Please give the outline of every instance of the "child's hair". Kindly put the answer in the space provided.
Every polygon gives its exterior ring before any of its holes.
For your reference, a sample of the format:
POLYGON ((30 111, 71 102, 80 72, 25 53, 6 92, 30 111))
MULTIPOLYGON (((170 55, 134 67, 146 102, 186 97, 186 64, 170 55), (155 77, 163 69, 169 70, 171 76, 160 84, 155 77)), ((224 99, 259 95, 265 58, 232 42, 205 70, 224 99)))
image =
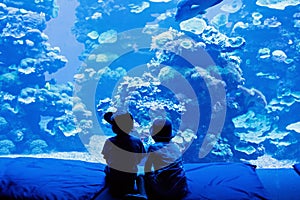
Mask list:
POLYGON ((154 120, 151 129, 150 127, 150 131, 151 135, 155 142, 169 142, 174 136, 172 132, 172 125, 171 121, 167 118, 166 119, 158 118, 154 120))
POLYGON ((119 134, 125 133, 127 134, 131 132, 133 128, 134 124, 132 115, 128 112, 122 113, 116 113, 108 112, 104 114, 104 119, 109 123, 112 125, 112 129, 114 133, 119 134))

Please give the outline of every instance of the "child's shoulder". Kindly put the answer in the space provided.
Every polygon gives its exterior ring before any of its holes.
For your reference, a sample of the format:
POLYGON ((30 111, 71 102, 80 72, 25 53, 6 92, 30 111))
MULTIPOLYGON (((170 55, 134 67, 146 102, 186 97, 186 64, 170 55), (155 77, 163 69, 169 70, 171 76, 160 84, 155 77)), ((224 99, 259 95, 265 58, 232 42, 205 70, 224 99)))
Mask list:
POLYGON ((149 146, 148 151, 149 151, 153 152, 158 150, 162 148, 167 144, 165 143, 160 142, 156 142, 150 145, 149 146))
POLYGON ((150 145, 149 144, 148 151, 151 152, 157 151, 159 150, 163 148, 164 148, 164 152, 165 151, 175 152, 180 151, 178 146, 172 142, 156 142, 154 143, 150 145))
POLYGON ((117 139, 117 136, 112 136, 108 138, 107 137, 106 141, 112 141, 117 139))
POLYGON ((131 140, 135 142, 142 143, 141 139, 139 137, 132 135, 128 135, 128 138, 131 140))

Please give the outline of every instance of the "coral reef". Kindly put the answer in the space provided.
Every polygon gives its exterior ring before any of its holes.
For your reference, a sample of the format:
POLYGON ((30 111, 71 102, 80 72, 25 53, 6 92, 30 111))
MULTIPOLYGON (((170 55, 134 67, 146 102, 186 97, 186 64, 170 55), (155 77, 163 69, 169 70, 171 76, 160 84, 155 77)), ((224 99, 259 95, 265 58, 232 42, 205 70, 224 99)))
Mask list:
POLYGON ((232 2, 225 4, 224 3, 221 7, 221 10, 226 12, 229 13, 234 13, 238 11, 242 8, 243 4, 242 0, 233 0, 232 2))
MULTIPOLYGON (((252 139, 264 148, 265 155, 269 155, 279 160, 290 159, 295 161, 296 155, 299 155, 299 151, 294 149, 299 140, 299 136, 287 129, 288 125, 294 123, 293 119, 298 120, 293 114, 299 106, 296 86, 300 80, 296 77, 300 74, 295 71, 299 67, 295 65, 295 61, 298 60, 299 52, 295 51, 298 39, 297 37, 293 37, 294 33, 298 31, 290 19, 297 15, 296 1, 256 1, 257 6, 245 4, 245 7, 236 12, 229 15, 229 22, 239 22, 223 31, 230 35, 241 36, 245 39, 246 43, 243 50, 248 50, 239 54, 243 61, 240 65, 244 76, 246 85, 250 85, 258 90, 257 95, 252 96, 252 100, 244 103, 253 106, 246 108, 249 110, 255 114, 243 123, 245 124, 251 124, 253 119, 258 117, 262 123, 269 126, 271 125, 270 129, 262 129, 264 133, 258 137, 259 131, 254 131, 257 138, 252 139), (273 37, 260 37, 268 32, 273 37)), ((252 147, 248 149, 255 156, 246 159, 253 159, 258 156, 259 148, 248 142, 242 146, 248 148, 250 144, 252 147), (252 150, 254 146, 256 151, 252 150)), ((251 137, 255 135, 250 133, 253 129, 249 128, 243 131, 242 137, 251 137)), ((230 103, 231 107, 236 106, 236 111, 240 110, 240 104, 234 103, 230 103)), ((245 115, 245 113, 241 113, 237 116, 233 116, 235 120, 245 115)), ((235 97, 233 102, 240 102, 235 97)), ((240 130, 236 126, 235 131, 240 130)))
POLYGON ((49 19, 53 18, 57 17, 59 8, 58 7, 57 3, 56 5, 56 0, 31 0, 23 1, 5 0, 1 0, 0 3, 2 3, 9 7, 12 7, 20 9, 21 11, 23 10, 32 11, 39 14, 44 15, 46 20, 51 20, 49 19))
POLYGON ((57 84, 54 80, 46 81, 45 76, 46 73, 51 74, 64 67, 68 61, 64 56, 60 55, 60 51, 58 47, 52 47, 48 42, 48 37, 43 32, 46 27, 46 22, 57 15, 57 7, 54 1, 50 0, 44 1, 11 1, 7 0, 0 3, 0 13, 1 17, 0 24, 0 61, 1 65, 0 76, 0 101, 1 105, 0 114, 0 118, 1 128, 0 132, 1 146, 0 144, 1 154, 31 154, 44 153, 56 150, 59 151, 84 150, 83 146, 78 136, 79 131, 76 125, 76 119, 73 114, 73 86, 71 83, 67 84, 57 84))
POLYGON ((180 23, 180 29, 184 31, 188 31, 193 33, 195 34, 199 34, 203 33, 203 32, 207 25, 205 21, 205 20, 197 18, 192 18, 188 20, 186 20, 180 23))
POLYGON ((54 0, 40 0, 20 1, 2 0, 0 4, 0 104, 0 155, 19 153, 38 154, 54 151, 85 151, 84 143, 92 152, 97 153, 104 139, 112 133, 108 125, 101 119, 104 112, 129 109, 135 119, 136 136, 140 137, 146 145, 152 142, 148 132, 152 118, 159 116, 168 116, 174 124, 174 131, 178 132, 174 140, 184 153, 185 162, 230 161, 249 161, 253 163, 264 157, 281 160, 299 160, 299 124, 298 111, 300 107, 299 78, 300 39, 298 35, 300 25, 299 2, 291 0, 279 1, 269 1, 257 0, 256 4, 235 0, 230 4, 223 4, 220 8, 220 13, 213 16, 206 14, 178 23, 174 21, 174 2, 166 0, 138 1, 130 0, 126 2, 119 0, 95 1, 79 0, 73 32, 78 42, 82 43, 85 49, 79 57, 83 62, 74 77, 74 83, 58 84, 54 80, 46 81, 45 74, 51 74, 64 67, 68 60, 60 54, 60 49, 50 45, 44 31, 47 22, 57 16, 58 8, 54 0))
POLYGON ((272 9, 276 9, 283 10, 288 6, 296 6, 300 4, 300 2, 299 2, 295 0, 280 0, 282 1, 276 0, 267 1, 265 0, 257 0, 256 3, 256 4, 260 6, 264 6, 272 9))
MULTIPOLYGON (((80 1, 80 6, 77 10, 78 20, 75 25, 75 32, 77 39, 85 45, 86 49, 82 56, 86 66, 79 70, 76 79, 81 88, 78 93, 84 105, 94 105, 90 102, 85 104, 85 88, 91 88, 91 81, 97 81, 96 98, 97 111, 100 117, 106 110, 114 111, 118 109, 129 109, 135 117, 137 134, 146 142, 147 134, 151 117, 161 114, 171 118, 179 134, 173 139, 183 150, 185 140, 192 140, 185 158, 189 162, 221 161, 255 160, 267 155, 271 155, 277 159, 286 159, 293 156, 282 156, 289 151, 291 155, 298 155, 299 151, 292 148, 298 144, 299 136, 293 133, 294 129, 293 121, 285 116, 293 116, 299 106, 299 97, 296 87, 299 82, 299 71, 295 64, 299 57, 300 41, 295 34, 289 34, 288 29, 296 34, 299 14, 295 8, 293 1, 284 1, 292 21, 282 15, 278 10, 274 11, 274 15, 266 10, 278 6, 278 1, 257 1, 257 5, 236 0, 231 4, 222 5, 220 14, 207 20, 206 15, 196 17, 177 24, 171 21, 173 5, 166 3, 162 6, 165 10, 161 12, 156 5, 163 5, 157 1, 150 1, 150 4, 137 4, 133 3, 128 6, 119 1, 104 1, 89 3, 85 1, 80 1), (117 39, 113 41, 121 47, 136 52, 127 60, 119 59, 125 55, 118 55, 119 51, 110 49, 105 45, 99 45, 99 38, 101 34, 106 34, 110 30, 115 30, 118 34, 117 39), (143 28, 143 32, 152 38, 149 45, 150 52, 145 51, 138 53, 142 47, 136 40, 135 35, 127 36, 131 42, 123 43, 123 38, 119 38, 120 33, 135 28, 143 28), (184 122, 182 118, 191 108, 195 108, 191 102, 202 102, 196 106, 201 110, 201 116, 207 116, 201 119, 197 130, 188 130, 188 122, 184 122), (209 120, 214 119, 216 110, 226 110, 225 124, 222 130, 217 134, 209 132, 209 120), (180 76, 187 81, 196 93, 196 97, 188 96, 172 91, 169 82, 179 88, 178 80, 180 76), (208 62, 202 57, 198 57, 200 65, 194 66, 181 58, 201 49, 209 53, 213 62, 208 62), (212 88, 225 88, 226 96, 221 100, 210 102, 212 88), (205 141, 207 146, 213 147, 211 151, 205 158, 199 159, 199 150, 205 141), (119 26, 114 20, 121 22, 123 15, 128 20, 125 27, 119 26), (143 73, 132 73, 142 62, 147 66, 140 69, 143 73), (133 61, 142 55, 147 58, 140 62, 133 61), (151 15, 149 11, 157 9, 156 15, 151 15), (104 26, 104 22, 111 22, 108 27, 104 26), (275 35, 267 38, 261 36, 275 35), (133 16, 132 8, 136 9, 133 16), (109 49, 104 53, 102 49, 109 49), (91 61, 99 64, 91 64, 91 61), (180 127, 183 123, 184 128, 180 127)), ((100 125, 105 133, 111 134, 105 123, 99 120, 100 125)), ((92 106, 84 107, 92 111, 92 106)))

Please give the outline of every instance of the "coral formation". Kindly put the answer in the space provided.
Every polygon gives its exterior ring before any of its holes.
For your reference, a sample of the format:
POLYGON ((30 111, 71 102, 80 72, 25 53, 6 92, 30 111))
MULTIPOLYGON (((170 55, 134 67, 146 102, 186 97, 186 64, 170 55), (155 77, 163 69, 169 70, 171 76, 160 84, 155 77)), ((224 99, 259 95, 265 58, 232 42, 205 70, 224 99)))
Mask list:
POLYGON ((259 6, 263 6, 273 9, 283 10, 288 6, 296 6, 300 4, 300 2, 296 0, 273 0, 269 1, 265 0, 257 0, 256 3, 259 6))
POLYGON ((5 155, 10 154, 15 152, 15 144, 10 140, 6 139, 4 140, 0 140, 0 155, 5 155))
POLYGON ((300 25, 299 2, 291 0, 279 1, 271 1, 257 0, 255 4, 238 0, 221 6, 221 13, 210 17, 204 14, 177 24, 174 21, 174 2, 167 0, 156 0, 137 2, 133 0, 126 2, 120 0, 94 1, 79 0, 73 32, 78 42, 82 43, 85 49, 80 58, 83 62, 74 77, 74 83, 58 84, 53 80, 45 81, 45 74, 52 74, 65 66, 67 59, 61 55, 59 47, 51 47, 44 32, 47 21, 57 16, 58 8, 53 0, 14 1, 0 1, 0 104, 0 154, 21 153, 45 153, 53 151, 85 150, 80 139, 86 142, 87 147, 95 151, 95 145, 102 144, 104 136, 96 137, 102 130, 107 134, 111 134, 109 127, 101 119, 103 113, 120 109, 129 109, 135 118, 136 134, 147 144, 151 143, 148 133, 149 124, 156 115, 167 116, 172 119, 177 136, 173 139, 184 152, 188 148, 185 158, 187 162, 226 161, 248 160, 254 163, 261 158, 270 156, 279 160, 294 159, 299 158, 299 119, 294 117, 298 114, 300 100, 299 89, 299 75, 300 39, 298 35, 300 25), (226 111, 225 124, 220 130, 209 131, 210 120, 218 119, 218 114, 226 111), (201 119, 195 127, 189 117, 201 110, 201 119), (211 98, 220 95, 212 93, 223 87, 227 95, 215 101, 211 98), (203 143, 212 149, 204 158, 199 159, 203 143), (141 27, 142 32, 138 34, 120 34, 124 31, 141 27), (204 53, 195 58, 193 52, 206 51, 211 59, 207 61, 204 53), (126 49, 123 56, 121 49, 126 49), (189 61, 200 61, 195 64, 189 61))
MULTIPOLYGON (((273 7, 278 5, 277 1, 257 1, 258 6, 237 0, 230 4, 224 4, 221 8, 223 13, 208 20, 205 15, 199 16, 174 25, 170 20, 172 5, 164 1, 164 11, 159 12, 160 1, 151 1, 148 8, 144 10, 133 2, 130 6, 123 5, 121 1, 93 3, 80 1, 81 8, 77 10, 78 16, 76 35, 79 41, 86 45, 86 52, 91 52, 94 48, 101 51, 101 46, 96 45, 96 33, 102 33, 112 29, 119 33, 125 30, 117 24, 112 19, 122 20, 120 16, 125 16, 136 23, 127 23, 126 29, 141 28, 151 37, 150 48, 151 52, 145 61, 146 66, 144 74, 127 74, 136 67, 128 62, 120 61, 116 52, 99 52, 88 54, 87 67, 82 69, 76 76, 82 88, 87 88, 91 80, 99 80, 96 98, 97 109, 100 115, 109 110, 115 110, 121 107, 129 108, 136 117, 137 134, 144 139, 151 116, 159 113, 166 114, 173 119, 176 128, 180 127, 182 114, 187 113, 192 102, 200 101, 201 114, 213 118, 208 108, 215 110, 227 108, 226 122, 220 135, 207 132, 209 122, 202 118, 201 125, 197 132, 179 130, 179 135, 173 139, 181 148, 186 139, 192 138, 193 142, 188 151, 187 162, 194 162, 224 160, 254 160, 264 155, 271 155, 279 159, 284 159, 283 153, 294 147, 299 142, 290 142, 294 136, 284 128, 293 122, 283 117, 294 112, 299 103, 296 86, 299 81, 297 67, 294 63, 300 54, 293 50, 300 49, 300 40, 288 33, 284 26, 288 27, 290 23, 296 32, 298 16, 293 1, 284 1, 285 5, 290 5, 292 23, 280 15, 266 14, 269 10, 264 6, 273 7), (182 76, 197 92, 197 99, 189 98, 181 94, 175 95, 164 87, 170 82, 174 84, 174 80, 178 80, 182 76), (210 54, 215 63, 208 66, 203 59, 203 66, 193 66, 181 60, 181 56, 190 54, 202 48, 210 54), (210 106, 209 92, 206 87, 226 89, 226 98, 210 106), (200 161, 197 155, 206 133, 209 137, 207 145, 214 144, 212 152, 200 161), (99 65, 106 63, 113 65, 101 69, 97 66, 89 65, 90 61, 98 61, 99 65), (95 30, 94 24, 102 24, 109 21, 111 26, 95 30), (140 13, 132 13, 132 8, 137 8, 140 13), (149 14, 152 9, 157 9, 156 14, 149 14), (216 79, 215 74, 219 74, 222 79, 216 79), (123 11, 113 11, 114 7, 123 11), (99 14, 94 18, 96 9, 99 14), (87 72, 88 67, 95 69, 87 72), (158 28, 167 28, 161 32, 158 28), (262 37, 274 34, 274 37, 262 37), (141 17, 147 21, 139 20, 141 17), (110 18, 106 17, 109 12, 110 18)), ((131 34, 132 44, 117 41, 123 48, 132 47, 133 51, 138 52, 140 47, 138 43, 134 43, 135 39, 131 34)), ((105 125, 99 120, 100 126, 104 126, 104 132, 109 132, 105 125)), ((135 59, 146 52, 139 54, 133 54, 135 59)), ((91 110, 91 106, 85 108, 91 110)))
POLYGON ((287 130, 291 130, 296 132, 299 133, 300 133, 300 122, 295 122, 297 123, 289 124, 286 128, 287 130))
POLYGON ((243 4, 242 0, 233 0, 232 2, 225 4, 224 3, 221 7, 221 11, 222 10, 228 13, 234 13, 238 11, 242 8, 243 4))
POLYGON ((78 146, 66 145, 63 147, 62 143, 67 144, 71 136, 75 138, 76 123, 72 113, 73 101, 73 88, 72 84, 57 84, 54 80, 46 81, 45 74, 50 74, 54 73, 63 67, 68 62, 66 58, 60 54, 60 49, 57 47, 52 47, 48 42, 48 37, 44 33, 46 26, 46 22, 57 15, 57 7, 55 1, 50 0, 44 1, 11 1, 7 0, 0 4, 1 15, 0 28, 0 39, 1 43, 0 52, 0 60, 1 64, 0 77, 0 98, 1 108, 0 112, 1 134, 1 154, 44 153, 56 150, 62 151, 77 150, 83 150, 81 143, 79 139, 71 139, 74 145, 76 142, 78 146))
POLYGON ((201 34, 203 32, 207 25, 205 21, 202 19, 196 18, 192 18, 188 20, 186 20, 180 23, 180 29, 184 31, 188 31, 193 33, 196 34, 201 34))
POLYGON ((213 17, 212 21, 211 19, 211 24, 218 28, 227 24, 228 22, 228 15, 224 13, 220 13, 213 17))
POLYGON ((56 5, 56 0, 29 0, 23 1, 5 0, 1 0, 0 2, 4 4, 2 5, 5 6, 12 7, 20 9, 21 12, 32 11, 41 15, 44 15, 46 20, 51 20, 49 19, 57 17, 59 8, 57 4, 56 5))

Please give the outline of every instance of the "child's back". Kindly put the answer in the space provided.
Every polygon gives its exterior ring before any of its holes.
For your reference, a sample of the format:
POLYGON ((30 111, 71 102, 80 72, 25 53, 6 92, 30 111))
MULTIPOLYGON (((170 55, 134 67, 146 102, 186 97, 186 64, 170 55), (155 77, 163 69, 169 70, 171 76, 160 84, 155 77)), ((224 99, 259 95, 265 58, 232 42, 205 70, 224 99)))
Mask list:
POLYGON ((129 135, 133 128, 133 120, 132 116, 128 113, 116 115, 113 116, 113 113, 106 113, 103 118, 112 125, 112 129, 116 136, 109 138, 105 143, 102 152, 103 156, 107 163, 105 170, 106 176, 106 181, 109 188, 110 193, 114 196, 119 197, 123 197, 124 195, 134 193, 135 191, 134 187, 138 169, 137 166, 140 162, 145 152, 144 147, 141 141, 137 138, 129 135))
POLYGON ((151 130, 151 134, 153 139, 154 139, 155 143, 150 146, 148 150, 148 157, 145 164, 145 183, 147 194, 149 199, 173 199, 171 200, 181 199, 188 193, 187 184, 184 168, 183 170, 181 153, 177 145, 170 141, 174 136, 172 133, 172 125, 170 121, 161 119, 156 119, 153 123, 151 130))

